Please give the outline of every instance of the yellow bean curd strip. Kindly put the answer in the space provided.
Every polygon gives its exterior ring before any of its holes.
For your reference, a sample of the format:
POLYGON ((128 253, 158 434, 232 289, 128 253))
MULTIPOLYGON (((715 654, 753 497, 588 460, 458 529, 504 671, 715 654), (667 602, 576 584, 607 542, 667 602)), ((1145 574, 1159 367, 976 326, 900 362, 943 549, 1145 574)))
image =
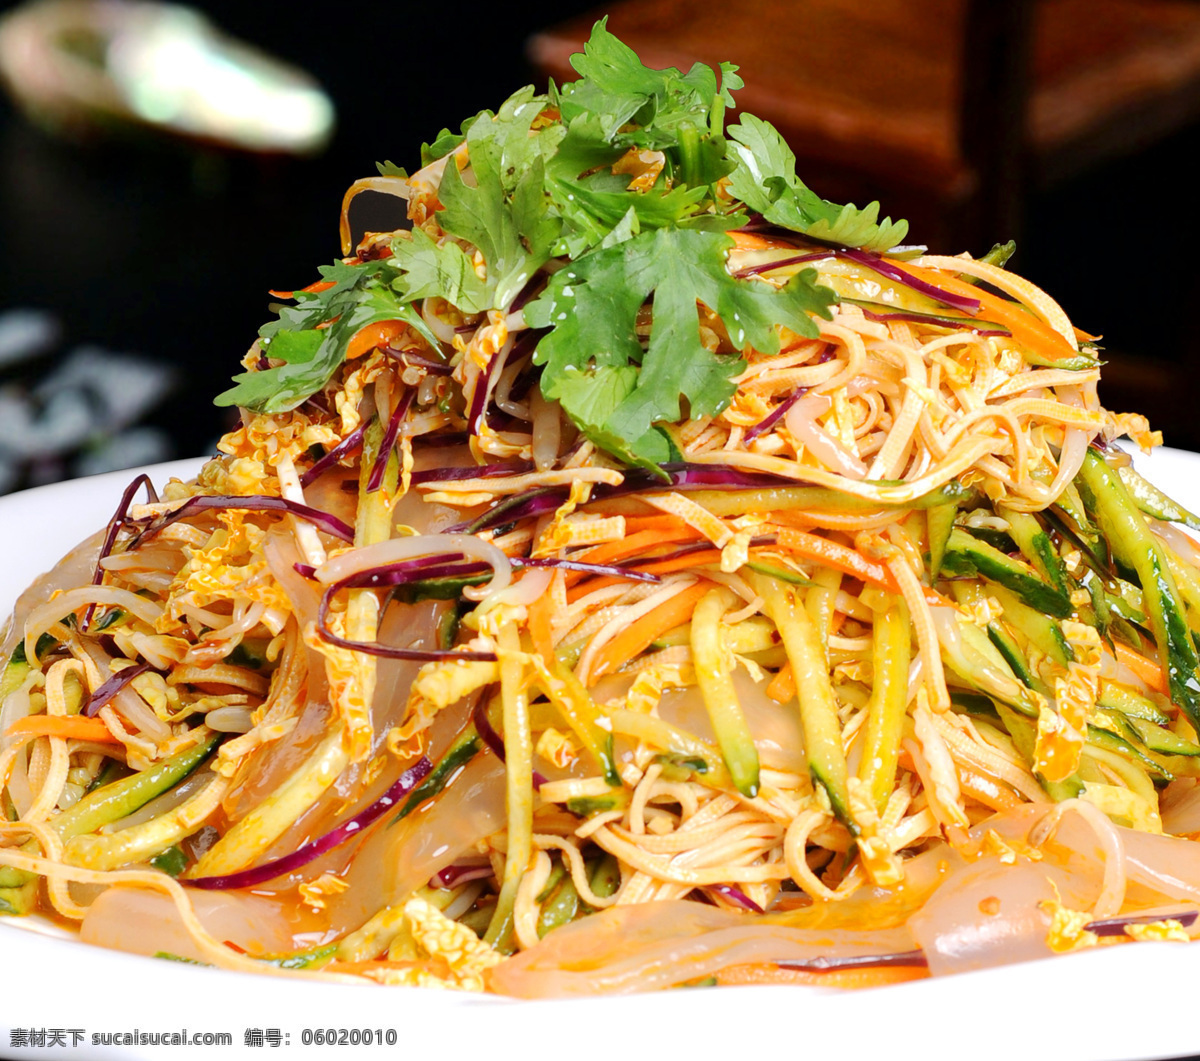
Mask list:
POLYGON ((484 937, 484 941, 504 951, 512 950, 513 909, 522 877, 529 866, 533 851, 533 835, 532 742, 529 711, 529 696, 525 680, 525 664, 516 624, 508 622, 500 626, 498 638, 506 768, 507 847, 503 879, 495 911, 484 937))
POLYGON ((763 472, 839 490, 879 505, 905 505, 944 485, 971 467, 980 459, 994 450, 1009 444, 1007 440, 990 437, 972 438, 962 442, 931 470, 898 486, 880 486, 848 478, 795 460, 754 453, 722 450, 716 453, 692 454, 692 463, 725 464, 749 471, 763 472))
POLYGON ((867 785, 869 797, 881 814, 884 810, 894 787, 907 702, 907 686, 910 657, 909 619, 903 601, 892 595, 877 595, 879 607, 874 616, 872 693, 868 705, 867 729, 857 776, 867 785))
POLYGON ((825 789, 834 812, 849 828, 853 828, 849 810, 847 784, 848 772, 836 702, 819 636, 803 606, 790 588, 771 578, 754 574, 751 583, 763 599, 765 613, 775 623, 785 647, 797 688, 806 755, 814 782, 825 789))
POLYGON ((753 739, 740 706, 732 680, 733 660, 721 638, 721 619, 738 598, 728 589, 712 589, 697 604, 691 623, 691 645, 697 682, 725 763, 738 790, 748 797, 756 797, 759 787, 759 762, 753 739))
MULTIPOLYGON (((47 673, 45 689, 47 715, 51 717, 63 717, 77 714, 80 709, 85 678, 84 666, 77 660, 63 660, 52 665, 47 673), (67 674, 74 675, 76 682, 68 689, 67 674)), ((70 753, 66 739, 53 735, 48 738, 50 747, 49 760, 38 794, 25 817, 25 821, 38 822, 45 821, 55 809, 67 781, 70 765, 70 753)))

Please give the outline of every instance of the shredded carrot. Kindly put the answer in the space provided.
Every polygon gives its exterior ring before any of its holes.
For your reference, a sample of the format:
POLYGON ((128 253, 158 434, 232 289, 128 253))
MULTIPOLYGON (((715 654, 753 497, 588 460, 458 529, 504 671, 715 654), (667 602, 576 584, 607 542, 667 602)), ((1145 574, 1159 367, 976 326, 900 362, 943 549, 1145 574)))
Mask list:
MULTIPOLYGON (((684 570, 719 561, 721 556, 721 550, 715 548, 699 551, 659 562, 649 561, 638 563, 634 571, 650 574, 663 574, 680 570, 684 570)), ((568 590, 567 597, 568 603, 572 603, 584 595, 605 587, 627 581, 615 576, 598 576, 587 581, 578 583, 568 590)))
POLYGON ((727 967, 715 975, 719 985, 776 984, 801 984, 845 988, 859 988, 881 986, 929 977, 927 968, 917 966, 887 966, 871 968, 856 968, 818 972, 783 968, 770 964, 749 963, 727 967))
POLYGON ((999 297, 940 271, 904 263, 904 268, 915 276, 948 292, 976 299, 980 302, 979 315, 1004 325, 1018 341, 1054 360, 1078 356, 1076 352, 1058 332, 1028 312, 1018 303, 999 297))
MULTIPOLYGON (((620 540, 601 544, 574 555, 570 558, 594 564, 605 564, 628 557, 660 545, 691 541, 700 538, 700 533, 676 520, 676 530, 648 529, 629 534, 628 525, 626 537, 620 540)), ((567 573, 568 582, 579 581, 571 577, 572 573, 567 573)))
POLYGON ((638 655, 665 632, 690 620, 695 605, 712 587, 711 583, 703 580, 680 592, 636 620, 620 632, 598 652, 590 676, 592 681, 615 670, 638 655))
POLYGON ((796 696, 796 684, 790 662, 786 662, 769 684, 766 691, 768 696, 779 703, 786 703, 796 696))
POLYGON ((102 719, 76 715, 55 716, 41 714, 27 716, 16 721, 5 732, 5 737, 24 736, 48 736, 96 742, 119 743, 109 730, 102 719))
MULTIPOLYGON (((329 289, 335 285, 335 281, 316 281, 299 290, 305 293, 319 293, 329 289)), ((278 298, 291 299, 295 297, 297 291, 279 291, 271 289, 267 292, 273 296, 278 298)))
POLYGON ((347 360, 352 360, 376 348, 389 342, 407 328, 405 322, 398 320, 384 320, 366 326, 358 331, 349 343, 346 356, 347 360))
POLYGON ((734 230, 726 233, 733 238, 736 249, 751 250, 776 249, 788 246, 776 240, 747 232, 734 230))
POLYGON ((1168 686, 1163 669, 1158 662, 1147 657, 1114 637, 1112 644, 1118 662, 1127 667, 1151 689, 1162 694, 1168 694, 1168 686))
MULTIPOLYGON (((896 594, 901 594, 894 578, 885 566, 869 559, 853 549, 823 537, 795 529, 776 525, 770 529, 777 534, 778 546, 802 557, 843 572, 864 582, 876 585, 896 594)), ((925 599, 932 604, 950 604, 946 597, 931 588, 922 586, 925 599)))

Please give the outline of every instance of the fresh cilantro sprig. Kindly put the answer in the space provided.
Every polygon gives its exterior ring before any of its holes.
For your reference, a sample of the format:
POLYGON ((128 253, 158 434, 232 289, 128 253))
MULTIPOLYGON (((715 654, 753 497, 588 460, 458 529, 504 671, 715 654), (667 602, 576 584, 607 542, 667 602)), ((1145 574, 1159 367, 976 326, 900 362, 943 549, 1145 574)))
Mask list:
POLYGON ((887 251, 902 241, 909 230, 906 221, 878 220, 879 204, 874 201, 861 211, 852 204, 841 206, 823 199, 807 187, 796 174, 794 154, 777 130, 766 121, 748 114, 727 132, 734 142, 730 154, 735 163, 729 184, 730 192, 770 222, 827 242, 879 252, 887 251))
MULTIPOLYGON (((651 70, 600 21, 573 65, 580 79, 538 95, 529 87, 422 146, 422 168, 465 145, 442 169, 433 223, 396 236, 389 260, 339 263, 321 269, 325 289, 302 293, 260 332, 269 367, 241 374, 217 402, 272 413, 293 408, 330 381, 358 330, 383 320, 407 320, 436 345, 415 307, 424 298, 442 298, 466 315, 510 308, 548 264, 558 262, 540 294, 524 308, 527 322, 543 331, 533 360, 542 370, 540 386, 593 442, 628 463, 654 468, 674 455, 663 425, 687 416, 716 415, 728 404, 749 348, 770 354, 779 350, 781 325, 801 335, 817 335, 813 316, 827 316, 837 296, 817 283, 816 270, 803 270, 782 286, 731 276, 726 263, 733 242, 726 230, 743 225, 750 210, 777 225, 817 239, 879 252, 894 246, 906 233, 906 222, 879 221, 877 203, 860 210, 823 201, 797 178, 793 153, 770 124, 748 115, 726 130, 725 117, 742 82, 733 65, 651 70), (701 304, 715 316, 727 339, 716 353, 701 340, 701 304), (648 305, 650 325, 638 331, 639 316, 648 305)), ((389 161, 379 171, 397 177, 405 173, 389 161)))
POLYGON ((780 323, 807 337, 819 334, 809 314, 829 315, 828 307, 836 298, 829 289, 815 285, 815 270, 800 272, 782 288, 732 277, 724 265, 732 240, 725 233, 678 226, 648 231, 594 252, 554 274, 543 294, 524 311, 531 326, 551 329, 538 345, 534 362, 544 365, 542 394, 558 401, 585 435, 629 462, 653 467, 672 458, 668 439, 653 425, 680 420, 685 402, 690 416, 715 415, 727 405, 735 388, 732 379, 746 367, 740 356, 714 354, 701 341, 698 300, 717 314, 735 349, 778 352, 780 323), (639 309, 652 296, 654 313, 645 350, 635 328, 639 309))

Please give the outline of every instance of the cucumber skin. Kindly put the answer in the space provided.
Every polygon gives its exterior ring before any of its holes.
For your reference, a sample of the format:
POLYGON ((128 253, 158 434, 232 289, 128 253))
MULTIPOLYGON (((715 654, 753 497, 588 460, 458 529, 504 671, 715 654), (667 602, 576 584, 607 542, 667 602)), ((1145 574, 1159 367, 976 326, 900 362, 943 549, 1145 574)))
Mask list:
POLYGON ((1089 449, 1079 474, 1079 481, 1087 490, 1100 530, 1108 542, 1115 560, 1137 572, 1144 595, 1144 603, 1166 675, 1171 700, 1185 711, 1193 726, 1200 728, 1200 665, 1187 623, 1184 609, 1160 546, 1147 527, 1141 514, 1120 477, 1095 450, 1089 449))
POLYGON ((1007 556, 988 544, 972 537, 968 532, 956 527, 950 533, 943 567, 951 574, 977 573, 1009 589, 1031 608, 1058 619, 1070 617, 1073 610, 1069 598, 1036 575, 1016 564, 1007 556))

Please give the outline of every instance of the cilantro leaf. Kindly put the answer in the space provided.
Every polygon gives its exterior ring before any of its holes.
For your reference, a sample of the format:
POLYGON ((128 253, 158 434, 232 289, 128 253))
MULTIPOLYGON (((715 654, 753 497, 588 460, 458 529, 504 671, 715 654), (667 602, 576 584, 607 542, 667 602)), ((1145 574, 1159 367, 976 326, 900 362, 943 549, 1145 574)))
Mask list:
POLYGON ((739 357, 713 354, 701 343, 697 299, 719 315, 735 348, 778 352, 781 323, 802 335, 818 334, 809 313, 827 315, 835 294, 814 284, 815 271, 805 269, 781 289, 760 281, 735 279, 724 266, 732 240, 721 232, 683 228, 659 228, 590 253, 554 275, 543 294, 526 308, 526 320, 533 326, 553 329, 539 344, 534 362, 545 365, 542 381, 543 394, 559 401, 578 427, 601 446, 638 463, 662 461, 664 438, 655 439, 654 424, 680 420, 682 400, 688 401, 690 416, 715 415, 726 406, 736 386, 731 382, 745 364, 739 357), (653 314, 648 344, 644 351, 636 329, 638 311, 653 296, 653 314), (584 378, 593 380, 594 393, 581 385, 584 378), (632 388, 630 367, 640 365, 632 388))
POLYGON ((443 208, 437 216, 443 229, 474 244, 483 255, 488 274, 489 307, 507 307, 540 266, 550 258, 562 226, 561 220, 548 213, 545 207, 545 171, 541 153, 552 149, 562 134, 558 132, 543 142, 541 136, 530 136, 530 125, 541 109, 543 101, 528 88, 510 97, 495 117, 482 113, 468 129, 467 137, 473 186, 467 183, 454 165, 447 166, 438 192, 443 208))
POLYGON ((422 228, 414 227, 409 238, 397 238, 392 241, 393 261, 403 273, 392 285, 408 302, 433 296, 442 298, 465 313, 478 313, 490 307, 490 293, 486 283, 478 275, 463 249, 451 240, 438 245, 422 228))
MULTIPOLYGON (((263 413, 277 413, 293 409, 325 385, 344 360, 351 340, 363 328, 383 320, 403 320, 424 333, 427 327, 412 306, 401 301, 390 285, 395 270, 380 263, 365 263, 355 268, 357 279, 348 287, 335 287, 319 294, 318 299, 337 291, 337 297, 324 299, 324 320, 336 317, 328 327, 320 329, 306 327, 281 330, 277 321, 263 329, 264 354, 283 363, 263 370, 242 373, 234 377, 235 386, 217 396, 214 403, 220 406, 241 405, 263 413), (364 266, 375 265, 374 271, 368 272, 364 266)), ((290 307, 281 312, 281 322, 284 316, 304 307, 290 307)), ((306 307, 305 314, 310 315, 317 311, 315 307, 306 307)))
POLYGON ((740 123, 728 129, 730 160, 735 164, 729 183, 730 192, 771 222, 828 242, 883 252, 900 242, 907 235, 907 221, 878 221, 879 205, 876 201, 861 210, 852 205, 840 206, 823 199, 810 190, 796 175, 794 154, 774 127, 753 115, 744 115, 740 123))

